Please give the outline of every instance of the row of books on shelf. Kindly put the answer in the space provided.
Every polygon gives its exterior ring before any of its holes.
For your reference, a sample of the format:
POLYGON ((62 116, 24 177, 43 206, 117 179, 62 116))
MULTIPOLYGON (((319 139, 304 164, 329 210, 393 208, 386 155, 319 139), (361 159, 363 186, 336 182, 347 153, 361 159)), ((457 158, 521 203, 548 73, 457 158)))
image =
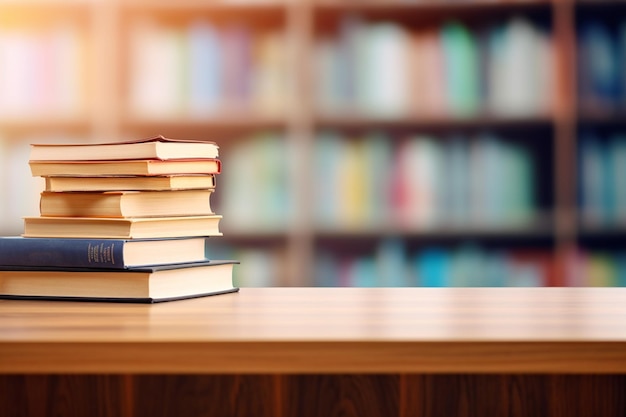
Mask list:
POLYGON ((315 286, 352 286, 363 287, 378 286, 382 287, 395 286, 452 287, 485 286, 626 286, 626 251, 580 251, 569 265, 569 273, 562 277, 555 273, 555 262, 549 251, 538 249, 519 250, 486 249, 472 244, 462 244, 454 248, 432 246, 409 252, 402 240, 388 239, 381 242, 373 254, 358 255, 352 254, 342 254, 322 249, 315 261, 315 286))
POLYGON ((438 27, 411 30, 394 21, 368 22, 358 16, 348 15, 340 21, 337 33, 322 34, 316 39, 315 54, 315 79, 319 80, 317 91, 317 104, 321 112, 354 111, 372 115, 397 117, 412 114, 441 116, 445 115, 465 117, 485 113, 511 116, 544 114, 552 108, 554 77, 553 49, 550 31, 523 17, 515 17, 490 27, 474 28, 457 21, 449 21, 438 27))
POLYGON ((317 225, 321 227, 365 227, 375 225, 393 225, 406 229, 433 229, 444 226, 523 226, 536 219, 538 211, 535 182, 544 180, 535 176, 535 165, 532 154, 522 143, 510 141, 503 137, 486 134, 469 137, 462 136, 440 137, 424 135, 412 135, 394 140, 387 135, 377 132, 355 137, 345 137, 330 131, 319 136, 315 142, 313 198, 317 225))
POLYGON ((80 112, 86 87, 85 69, 86 49, 78 29, 69 24, 60 23, 52 26, 35 30, 13 27, 0 28, 0 92, 0 114, 5 118, 30 116, 34 114, 52 114, 56 116, 70 116, 80 112))
POLYGON ((307 272, 303 271, 300 282, 289 282, 286 272, 286 252, 284 246, 260 245, 223 244, 215 239, 208 239, 206 246, 206 253, 209 258, 220 259, 237 259, 239 263, 233 272, 233 284, 238 287, 278 287, 288 285, 307 285, 303 279, 307 272))
POLYGON ((282 30, 258 31, 240 24, 219 25, 207 20, 197 19, 184 26, 167 25, 147 18, 134 22, 130 39, 130 107, 134 114, 141 116, 184 116, 196 117, 231 110, 251 110, 263 114, 282 114, 290 75, 287 70, 287 38, 282 30))
MULTIPOLYGON (((314 261, 314 286, 334 287, 339 286, 422 286, 428 287, 467 286, 595 286, 603 287, 626 286, 626 249, 602 250, 578 249, 568 260, 565 275, 560 276, 556 273, 554 259, 548 250, 538 248, 518 249, 501 249, 487 248, 468 243, 462 243, 456 246, 426 246, 410 252, 406 243, 399 239, 389 238, 384 240, 369 254, 332 251, 321 246, 316 249, 317 256, 314 261)), ((232 258, 240 260, 241 264, 234 273, 234 284, 243 287, 267 287, 284 285, 279 280, 284 274, 284 252, 263 247, 235 247, 208 242, 208 252, 219 258, 232 258)))
POLYGON ((45 179, 45 190, 41 193, 39 215, 25 216, 22 236, 0 237, 0 298, 69 300, 80 301, 153 302, 168 301, 238 291, 231 281, 235 261, 206 258, 206 239, 223 235, 218 227, 222 216, 213 211, 209 200, 216 187, 215 176, 222 172, 217 143, 171 139, 159 137, 125 142, 32 144, 28 162, 32 176, 45 179), (174 183, 174 179, 189 179, 189 183, 174 183), (200 183, 193 181, 197 176, 201 179, 200 183))
POLYGON ((227 193, 217 195, 220 209, 230 214, 223 222, 224 230, 243 232, 285 232, 294 216, 295 204, 293 195, 294 185, 294 143, 282 134, 273 132, 260 132, 252 135, 243 137, 229 144, 228 150, 222 157, 224 164, 232 168, 220 175, 220 182, 227 193))
MULTIPOLYGON (((327 130, 316 137, 311 158, 310 184, 304 192, 309 193, 314 225, 321 229, 395 226, 407 229, 434 229, 444 226, 522 227, 533 221, 540 210, 536 195, 538 178, 533 153, 522 143, 486 133, 475 136, 450 136, 412 135, 396 137, 379 131, 350 136, 327 130)), ((285 232, 295 214, 295 172, 303 167, 294 167, 294 144, 281 133, 260 132, 231 141, 222 159, 231 168, 219 176, 222 186, 215 192, 215 208, 230 214, 223 221, 224 230, 240 233, 285 232)), ((73 187, 80 187, 82 183, 71 178, 51 177, 44 182, 42 178, 30 176, 27 144, 7 142, 0 184, 5 203, 2 208, 4 230, 17 230, 22 216, 35 214, 40 210, 40 190, 58 191, 73 187)), ((60 199, 59 195, 46 193, 43 200, 46 211, 48 201, 60 199)), ((115 187, 111 180, 101 178, 102 186, 115 187)), ((179 181, 201 180, 197 178, 175 178, 179 181)))
POLYGON ((598 111, 622 111, 626 109, 626 19, 622 17, 612 21, 590 18, 583 20, 578 31, 578 87, 581 104, 585 110, 598 111))
POLYGON ((591 227, 597 227, 626 224, 626 132, 617 131, 612 133, 598 132, 588 129, 580 131, 579 138, 578 162, 579 168, 579 201, 582 224, 591 227))

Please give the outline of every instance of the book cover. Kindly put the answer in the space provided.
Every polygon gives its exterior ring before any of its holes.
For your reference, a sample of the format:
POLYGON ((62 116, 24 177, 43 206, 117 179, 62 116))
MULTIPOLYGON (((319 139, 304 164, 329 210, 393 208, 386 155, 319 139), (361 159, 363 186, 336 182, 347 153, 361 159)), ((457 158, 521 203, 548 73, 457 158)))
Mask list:
POLYGON ((44 267, 57 267, 125 269, 142 265, 176 263, 182 263, 205 260, 205 237, 191 238, 184 237, 165 239, 102 239, 80 238, 29 238, 18 236, 1 236, 0 241, 0 266, 44 267))

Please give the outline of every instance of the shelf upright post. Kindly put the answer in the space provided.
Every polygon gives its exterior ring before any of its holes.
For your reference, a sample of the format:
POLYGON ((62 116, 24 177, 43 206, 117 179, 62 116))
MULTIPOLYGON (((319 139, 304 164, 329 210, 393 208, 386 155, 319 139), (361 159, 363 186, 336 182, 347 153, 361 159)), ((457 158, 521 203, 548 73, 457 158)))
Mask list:
POLYGON ((555 121, 554 186, 555 250, 555 259, 559 280, 555 285, 567 285, 567 277, 577 245, 577 228, 576 185, 577 181, 576 158, 576 135, 577 113, 576 78, 576 59, 575 4, 574 0, 552 0, 554 26, 556 75, 554 114, 555 121))
POLYGON ((287 135, 293 146, 293 158, 289 163, 291 186, 290 194, 293 200, 294 215, 289 228, 287 251, 287 286, 313 285, 314 250, 312 216, 312 160, 313 142, 315 135, 313 129, 313 94, 311 64, 311 52, 313 48, 313 0, 287 0, 287 20, 286 29, 288 37, 288 64, 291 76, 291 83, 287 100, 287 135))
POLYGON ((92 38, 94 46, 91 58, 92 72, 92 80, 91 87, 93 103, 91 117, 94 135, 98 140, 109 140, 119 137, 119 109, 122 108, 121 103, 118 73, 119 75, 123 61, 120 56, 119 44, 121 35, 119 22, 120 12, 118 0, 94 1, 92 9, 92 38))

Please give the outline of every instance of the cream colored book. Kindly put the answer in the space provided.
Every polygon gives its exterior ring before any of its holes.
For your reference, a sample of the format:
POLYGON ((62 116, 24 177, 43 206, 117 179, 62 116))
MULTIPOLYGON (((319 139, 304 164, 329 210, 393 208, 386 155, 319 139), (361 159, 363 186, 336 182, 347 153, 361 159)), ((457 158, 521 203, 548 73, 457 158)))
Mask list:
POLYGON ((174 191, 122 191, 100 192, 42 192, 40 200, 40 216, 65 217, 156 217, 193 216, 214 214, 210 205, 211 190, 176 190, 174 191))
POLYGON ((221 215, 209 215, 205 216, 163 217, 141 218, 91 218, 69 217, 24 217, 24 237, 52 237, 75 238, 156 238, 203 236, 221 236, 222 234, 219 230, 219 223, 222 217, 221 215))
POLYGON ((87 177, 102 176, 155 176, 181 174, 219 174, 221 170, 221 162, 217 159, 197 159, 193 160, 137 160, 115 161, 29 161, 32 176, 83 176, 87 177))
POLYGON ((121 142, 91 143, 51 143, 31 144, 30 161, 85 161, 108 160, 157 159, 161 160, 201 158, 209 159, 218 157, 220 148, 213 142, 172 139, 160 136, 152 138, 121 142))
POLYGON ((45 191, 54 192, 83 191, 146 191, 198 189, 214 189, 216 185, 216 175, 169 175, 167 176, 123 176, 117 177, 113 176, 107 177, 45 177, 45 191))

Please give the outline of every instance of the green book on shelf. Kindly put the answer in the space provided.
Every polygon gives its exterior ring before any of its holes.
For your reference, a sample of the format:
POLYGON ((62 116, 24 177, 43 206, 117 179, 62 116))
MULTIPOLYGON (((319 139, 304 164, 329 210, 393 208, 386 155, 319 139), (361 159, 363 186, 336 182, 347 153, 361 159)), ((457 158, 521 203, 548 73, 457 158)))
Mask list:
POLYGON ((455 22, 444 24, 441 30, 441 40, 443 52, 447 102, 449 110, 453 115, 464 116, 470 115, 478 112, 480 105, 480 68, 478 60, 478 48, 473 34, 464 26, 455 22))

